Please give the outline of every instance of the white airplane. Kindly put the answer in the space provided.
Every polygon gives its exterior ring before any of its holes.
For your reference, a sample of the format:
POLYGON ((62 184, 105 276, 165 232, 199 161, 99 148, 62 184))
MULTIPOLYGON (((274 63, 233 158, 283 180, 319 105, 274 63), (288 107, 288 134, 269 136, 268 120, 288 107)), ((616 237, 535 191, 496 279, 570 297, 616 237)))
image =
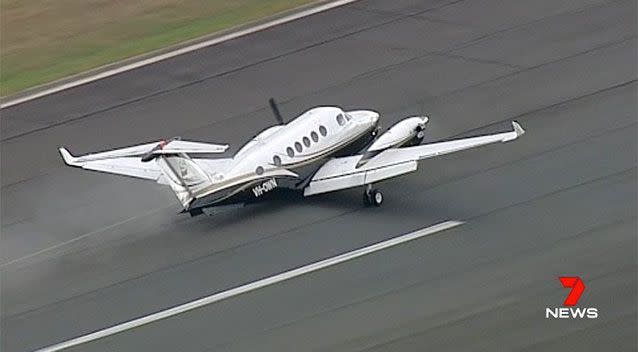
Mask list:
POLYGON ((379 136, 379 113, 368 110, 345 111, 338 107, 314 107, 285 124, 275 103, 271 98, 270 105, 279 124, 263 130, 242 147, 234 156, 227 158, 211 158, 211 154, 224 153, 229 145, 184 141, 177 138, 75 157, 65 148, 58 148, 66 164, 85 169, 151 180, 167 185, 174 191, 184 210, 193 216, 205 213, 209 215, 225 208, 239 206, 266 198, 280 188, 303 191, 303 196, 308 196, 355 187, 364 186, 364 204, 379 206, 383 201, 383 193, 371 186, 377 182, 415 171, 420 160, 498 142, 507 142, 518 138, 526 131, 517 123, 512 121, 513 131, 422 145, 427 116, 409 117, 399 122, 379 136))

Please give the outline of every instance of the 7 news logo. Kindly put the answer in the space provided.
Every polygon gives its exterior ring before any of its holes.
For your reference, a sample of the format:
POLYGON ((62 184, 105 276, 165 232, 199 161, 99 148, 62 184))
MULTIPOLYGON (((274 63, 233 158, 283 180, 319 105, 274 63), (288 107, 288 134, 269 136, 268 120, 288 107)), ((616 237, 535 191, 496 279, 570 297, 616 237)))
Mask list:
POLYGON ((594 319, 598 318, 598 309, 591 307, 581 308, 576 306, 580 298, 586 287, 584 283, 580 277, 576 276, 572 277, 558 277, 564 288, 571 288, 571 290, 563 303, 563 307, 551 308, 547 307, 545 311, 545 318, 566 319, 580 319, 585 318, 590 319, 594 319))

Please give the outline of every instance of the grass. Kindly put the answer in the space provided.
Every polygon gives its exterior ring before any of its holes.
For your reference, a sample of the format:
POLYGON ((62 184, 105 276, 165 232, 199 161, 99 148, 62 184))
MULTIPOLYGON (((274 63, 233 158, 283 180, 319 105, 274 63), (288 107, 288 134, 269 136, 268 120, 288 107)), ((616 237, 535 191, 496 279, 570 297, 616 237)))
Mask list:
POLYGON ((226 29, 310 3, 315 0, 5 0, 0 0, 0 95, 4 96, 120 60, 125 59, 187 40, 226 29))

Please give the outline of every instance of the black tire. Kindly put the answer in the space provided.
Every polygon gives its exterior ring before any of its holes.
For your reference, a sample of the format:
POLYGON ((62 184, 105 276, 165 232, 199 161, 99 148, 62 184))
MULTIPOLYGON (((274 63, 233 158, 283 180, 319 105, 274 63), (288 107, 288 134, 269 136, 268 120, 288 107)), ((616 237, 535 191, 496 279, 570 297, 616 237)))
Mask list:
POLYGON ((373 205, 378 207, 382 205, 384 199, 383 194, 382 192, 376 189, 375 189, 370 192, 370 203, 373 205))

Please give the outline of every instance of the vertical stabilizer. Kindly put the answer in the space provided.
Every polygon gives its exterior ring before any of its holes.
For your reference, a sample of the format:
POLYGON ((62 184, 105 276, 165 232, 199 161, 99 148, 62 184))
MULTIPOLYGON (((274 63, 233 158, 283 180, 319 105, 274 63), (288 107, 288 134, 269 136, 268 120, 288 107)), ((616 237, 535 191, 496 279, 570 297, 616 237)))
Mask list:
POLYGON ((208 175, 198 164, 185 154, 171 155, 162 156, 156 159, 158 164, 166 178, 167 182, 176 195, 183 207, 187 209, 189 205, 195 198, 198 191, 208 186, 212 183, 208 175))

